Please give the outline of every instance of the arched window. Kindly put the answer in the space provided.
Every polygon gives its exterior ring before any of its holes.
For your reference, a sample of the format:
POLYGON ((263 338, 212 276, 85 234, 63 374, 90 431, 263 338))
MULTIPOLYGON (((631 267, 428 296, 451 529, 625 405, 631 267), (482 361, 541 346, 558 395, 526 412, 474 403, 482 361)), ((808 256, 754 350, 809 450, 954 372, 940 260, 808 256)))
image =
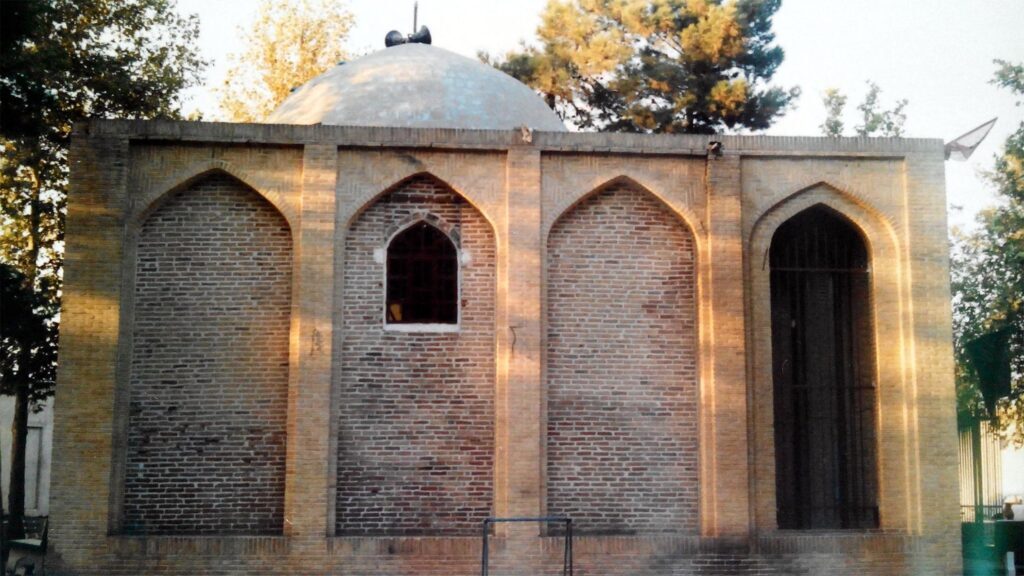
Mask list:
POLYGON ((877 499, 875 362, 873 349, 868 252, 860 235, 846 219, 821 204, 795 215, 776 230, 770 247, 773 369, 777 514, 780 529, 876 528, 879 524, 877 499))
POLYGON ((387 324, 458 324, 458 269, 457 250, 451 239, 439 229, 424 221, 420 221, 403 230, 393 238, 387 249, 386 319, 387 324))

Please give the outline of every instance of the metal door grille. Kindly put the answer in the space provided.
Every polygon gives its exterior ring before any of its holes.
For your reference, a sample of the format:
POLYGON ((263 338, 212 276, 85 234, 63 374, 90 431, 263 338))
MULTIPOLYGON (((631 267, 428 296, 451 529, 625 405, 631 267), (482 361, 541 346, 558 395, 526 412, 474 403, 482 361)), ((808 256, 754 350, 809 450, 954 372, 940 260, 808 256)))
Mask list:
POLYGON ((817 207, 802 212, 782 225, 774 236, 770 251, 777 508, 779 528, 878 528, 876 442, 876 395, 868 262, 865 244, 850 224, 828 208, 817 207))

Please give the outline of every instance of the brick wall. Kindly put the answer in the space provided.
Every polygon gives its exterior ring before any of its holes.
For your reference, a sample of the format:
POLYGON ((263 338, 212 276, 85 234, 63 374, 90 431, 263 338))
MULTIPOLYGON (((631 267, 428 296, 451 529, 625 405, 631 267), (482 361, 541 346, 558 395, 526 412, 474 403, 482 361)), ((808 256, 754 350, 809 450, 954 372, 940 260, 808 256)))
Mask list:
POLYGON ((426 176, 413 179, 381 198, 359 216, 348 231, 345 248, 340 376, 337 382, 339 396, 336 511, 336 531, 343 535, 476 534, 481 521, 491 513, 493 481, 495 238, 489 224, 479 212, 443 184, 426 176), (425 212, 441 217, 461 239, 462 249, 470 254, 471 262, 461 268, 461 326, 457 333, 413 333, 385 331, 382 326, 384 265, 374 260, 374 250, 383 247, 389 232, 416 212, 425 212))
POLYGON ((123 528, 126 533, 179 534, 276 534, 282 530, 283 508, 292 250, 291 234, 285 220, 269 203, 228 175, 212 175, 170 198, 142 226, 137 247, 123 528))
MULTIPOLYGON (((961 575, 935 557, 936 543, 919 538, 887 534, 838 535, 825 533, 812 536, 777 536, 740 543, 690 536, 578 536, 574 541, 574 575, 585 576, 852 576, 961 575)), ((111 549, 100 562, 77 569, 56 568, 48 560, 46 574, 65 576, 131 576, 159 574, 218 576, 254 575, 325 576, 478 576, 481 572, 480 538, 386 538, 328 539, 315 548, 290 545, 286 537, 257 537, 232 540, 221 538, 167 538, 109 540, 111 549)), ((490 576, 552 576, 561 573, 564 550, 562 538, 533 538, 520 544, 500 537, 490 539, 490 576)))
MULTIPOLYGON (((703 534, 583 535, 576 540, 577 574, 647 576, 694 574, 960 574, 959 525, 956 518, 955 416, 948 338, 948 292, 943 297, 945 228, 937 216, 943 208, 941 141, 723 136, 726 156, 705 163, 705 135, 535 134, 529 145, 515 132, 97 120, 77 129, 72 142, 65 287, 54 447, 53 506, 46 570, 51 575, 228 574, 478 575, 481 543, 478 537, 378 537, 330 537, 326 500, 337 494, 328 442, 341 420, 321 392, 339 393, 342 369, 343 292, 344 267, 319 243, 330 242, 343 266, 344 237, 352 214, 375 192, 415 170, 431 171, 462 191, 493 225, 497 249, 495 380, 494 503, 513 513, 533 513, 542 497, 539 450, 545 448, 540 377, 540 269, 548 263, 539 241, 549 222, 589 190, 620 175, 642 182, 677 210, 689 213, 700 252, 702 340, 702 447, 705 457, 701 513, 703 534), (293 321, 291 391, 285 535, 275 536, 204 535, 159 536, 107 535, 111 499, 120 501, 110 465, 124 461, 123 445, 113 431, 128 412, 129 370, 118 369, 131 321, 133 290, 122 291, 122 279, 134 265, 123 229, 151 199, 200 172, 220 166, 264 193, 293 225, 297 261, 293 298, 302 318, 293 321), (883 531, 775 531, 770 375, 760 371, 765 336, 770 336, 767 271, 760 268, 773 229, 796 211, 820 201, 841 211, 862 229, 872 248, 873 298, 878 339, 880 461, 883 531), (743 496, 751 485, 756 522, 751 526, 743 496), (746 445, 734 442, 750 432, 753 461, 748 463, 746 445), (753 387, 748 425, 747 382, 753 387)), ((493 574, 557 574, 562 540, 538 537, 532 526, 492 540, 493 574)))
POLYGON ((590 196, 555 224, 548 240, 547 457, 547 505, 549 514, 571 516, 581 532, 618 533, 647 532, 689 532, 697 529, 698 451, 695 255, 691 232, 650 194, 617 185, 590 196))

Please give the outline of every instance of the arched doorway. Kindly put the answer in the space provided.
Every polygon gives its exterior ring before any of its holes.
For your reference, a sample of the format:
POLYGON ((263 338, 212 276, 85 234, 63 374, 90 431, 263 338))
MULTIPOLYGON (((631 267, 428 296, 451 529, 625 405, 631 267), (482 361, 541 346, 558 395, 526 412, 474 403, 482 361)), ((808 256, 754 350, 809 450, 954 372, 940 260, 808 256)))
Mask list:
POLYGON ((831 209, 819 204, 797 214, 777 228, 770 247, 775 443, 777 513, 778 527, 786 529, 878 528, 876 441, 876 378, 868 251, 862 236, 847 219, 831 209))

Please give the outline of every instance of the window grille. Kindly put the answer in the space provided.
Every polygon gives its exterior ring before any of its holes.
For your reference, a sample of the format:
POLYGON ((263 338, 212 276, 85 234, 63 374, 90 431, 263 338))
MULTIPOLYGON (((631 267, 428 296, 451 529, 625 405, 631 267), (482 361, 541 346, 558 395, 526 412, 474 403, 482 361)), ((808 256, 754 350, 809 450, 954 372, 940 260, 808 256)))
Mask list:
POLYGON ((426 222, 419 222, 407 228, 393 238, 387 250, 386 293, 386 323, 391 324, 456 324, 458 320, 458 270, 457 251, 450 238, 440 230, 426 222))

